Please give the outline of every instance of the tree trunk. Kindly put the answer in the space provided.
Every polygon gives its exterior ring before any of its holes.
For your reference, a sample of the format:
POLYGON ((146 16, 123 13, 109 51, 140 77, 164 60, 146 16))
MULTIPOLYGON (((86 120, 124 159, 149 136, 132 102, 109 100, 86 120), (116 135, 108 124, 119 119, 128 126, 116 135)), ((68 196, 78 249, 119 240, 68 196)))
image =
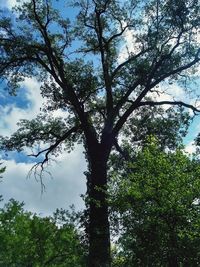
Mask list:
POLYGON ((178 255, 178 250, 177 237, 176 239, 177 234, 175 230, 175 228, 176 228, 174 224, 170 227, 170 251, 168 261, 168 266, 171 267, 178 267, 180 266, 179 263, 177 255, 178 255))
POLYGON ((167 266, 172 267, 179 267, 179 265, 177 257, 175 255, 171 255, 169 258, 169 265, 167 266))
POLYGON ((110 236, 108 214, 108 204, 106 200, 107 196, 107 160, 109 153, 106 154, 106 149, 99 145, 94 148, 93 146, 93 152, 89 156, 89 167, 90 173, 88 177, 88 182, 87 186, 89 201, 89 223, 88 227, 89 241, 89 267, 110 267, 110 236))

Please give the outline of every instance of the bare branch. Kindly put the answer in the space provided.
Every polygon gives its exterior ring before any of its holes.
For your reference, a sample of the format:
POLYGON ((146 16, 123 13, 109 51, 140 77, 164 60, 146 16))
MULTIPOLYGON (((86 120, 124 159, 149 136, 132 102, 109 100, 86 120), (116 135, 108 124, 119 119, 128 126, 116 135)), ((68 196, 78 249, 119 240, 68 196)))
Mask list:
POLYGON ((45 45, 46 43, 47 51, 46 49, 46 54, 48 58, 52 70, 56 75, 56 71, 57 70, 59 73, 62 79, 63 81, 64 79, 64 75, 63 70, 60 66, 61 60, 58 61, 57 57, 55 55, 54 50, 52 47, 47 30, 47 27, 49 22, 44 25, 42 23, 38 14, 37 15, 36 2, 35 0, 32 0, 33 4, 33 10, 36 22, 37 22, 39 27, 39 31, 40 31, 44 39, 45 45))
POLYGON ((104 79, 105 83, 106 95, 106 104, 107 114, 109 114, 111 110, 112 112, 113 106, 113 96, 112 92, 111 79, 109 71, 108 55, 109 49, 107 45, 106 46, 106 41, 103 35, 103 27, 101 19, 101 15, 104 11, 105 12, 107 4, 110 2, 106 0, 105 4, 104 9, 100 11, 97 8, 97 4, 95 3, 96 5, 95 10, 96 18, 95 22, 96 21, 95 29, 99 45, 100 52, 101 56, 101 61, 103 72, 104 79))
POLYGON ((45 3, 46 5, 46 11, 47 11, 46 15, 46 19, 45 28, 47 27, 51 20, 49 14, 50 16, 49 12, 50 13, 49 1, 48 0, 44 1, 47 3, 45 3))
POLYGON ((48 157, 50 153, 54 150, 65 140, 73 133, 77 132, 78 129, 80 129, 80 127, 75 126, 73 127, 64 134, 63 136, 59 137, 57 141, 53 144, 47 148, 40 151, 36 154, 31 154, 27 155, 30 156, 37 157, 45 152, 46 152, 44 161, 43 161, 42 165, 43 165, 48 161, 48 157))
POLYGON ((32 172, 34 176, 37 181, 39 180, 41 185, 41 193, 43 193, 45 189, 45 186, 43 180, 43 174, 46 173, 51 176, 52 176, 51 173, 46 170, 45 169, 45 164, 49 164, 50 160, 52 161, 53 160, 49 158, 50 153, 51 153, 65 140, 73 133, 75 133, 79 128, 80 130, 80 126, 74 126, 69 130, 53 144, 47 148, 40 151, 36 154, 31 154, 27 156, 39 157, 41 154, 45 153, 44 158, 42 161, 38 162, 32 166, 28 174, 28 176, 29 178, 32 174, 32 172))

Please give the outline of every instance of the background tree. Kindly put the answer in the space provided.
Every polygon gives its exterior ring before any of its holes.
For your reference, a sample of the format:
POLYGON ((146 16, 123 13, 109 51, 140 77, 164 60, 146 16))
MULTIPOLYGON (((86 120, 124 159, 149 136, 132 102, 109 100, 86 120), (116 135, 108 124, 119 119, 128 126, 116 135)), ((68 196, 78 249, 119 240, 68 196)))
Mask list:
POLYGON ((40 217, 30 212, 24 211, 23 204, 11 199, 0 211, 0 236, 1 240, 0 249, 0 266, 5 267, 29 266, 32 267, 56 266, 63 267, 70 266, 79 267, 86 266, 86 261, 85 256, 86 250, 80 240, 80 236, 76 228, 73 220, 71 220, 73 214, 63 210, 58 210, 52 217, 40 217))
POLYGON ((35 166, 41 166, 42 170, 51 155, 60 152, 63 144, 68 148, 72 148, 75 142, 83 142, 88 163, 87 190, 89 202, 89 266, 110 266, 110 244, 107 195, 107 164, 111 150, 117 142, 117 137, 128 120, 136 114, 138 110, 145 106, 155 106, 168 104, 190 108, 194 111, 199 111, 194 107, 178 100, 166 101, 152 98, 152 91, 159 91, 158 86, 163 82, 176 82, 181 78, 194 74, 195 67, 199 61, 199 50, 197 40, 197 35, 199 24, 199 3, 195 0, 188 1, 160 0, 143 1, 89 0, 75 1, 74 5, 78 14, 75 20, 70 24, 67 7, 63 17, 52 6, 55 1, 29 0, 20 7, 16 9, 17 15, 12 17, 1 12, 0 27, 0 48, 1 54, 0 65, 0 72, 3 78, 7 79, 9 90, 14 93, 20 81, 27 77, 37 77, 42 82, 41 91, 42 95, 48 99, 42 113, 35 119, 31 121, 24 120, 20 122, 18 131, 9 138, 2 139, 0 148, 10 150, 21 150, 26 146, 31 147, 40 142, 44 142, 49 145, 45 149, 36 152, 33 156, 38 157, 44 154, 44 159, 35 166), (52 119, 51 112, 59 108, 68 113, 67 118, 52 119), (122 46, 125 42, 125 35, 128 31, 132 37, 125 56, 121 56, 122 46))
POLYGON ((118 246, 119 253, 116 258, 121 263, 117 266, 182 266, 198 266, 200 262, 199 245, 200 236, 199 235, 200 226, 199 179, 200 174, 199 159, 190 157, 184 153, 180 148, 173 152, 164 152, 154 139, 135 155, 135 161, 127 163, 127 168, 115 173, 110 187, 113 206, 111 209, 113 226, 117 231, 117 235, 120 236, 118 246))

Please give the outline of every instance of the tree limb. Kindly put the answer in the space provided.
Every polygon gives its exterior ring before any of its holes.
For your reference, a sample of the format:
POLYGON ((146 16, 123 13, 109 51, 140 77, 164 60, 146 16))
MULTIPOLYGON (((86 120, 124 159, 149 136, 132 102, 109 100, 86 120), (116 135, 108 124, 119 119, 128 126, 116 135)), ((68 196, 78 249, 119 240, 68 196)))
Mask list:
POLYGON ((141 51, 137 54, 130 57, 126 60, 116 67, 116 68, 113 72, 111 76, 111 80, 115 79, 114 78, 122 68, 132 62, 138 58, 142 55, 143 55, 147 52, 150 51, 150 48, 146 49, 141 51))
POLYGON ((130 159, 130 155, 129 157, 128 153, 125 153, 127 152, 123 150, 120 146, 116 138, 114 138, 114 145, 116 149, 122 156, 126 161, 129 161, 130 159))
MULTIPOLYGON (((117 135, 119 131, 122 127, 124 123, 125 123, 127 119, 134 110, 140 106, 140 103, 142 100, 150 90, 162 81, 172 75, 180 73, 180 72, 188 69, 200 61, 199 55, 200 51, 200 49, 199 48, 193 60, 187 64, 179 67, 166 73, 156 80, 154 82, 147 84, 146 87, 136 99, 133 103, 124 113, 118 121, 115 126, 113 130, 113 134, 116 135, 117 135)), ((128 100, 128 97, 125 99, 128 100)))
POLYGON ((42 166, 48 161, 49 157, 48 157, 50 153, 54 150, 65 140, 73 133, 75 133, 80 127, 75 126, 73 127, 69 130, 62 136, 53 144, 47 148, 40 151, 36 154, 31 154, 27 156, 30 156, 37 157, 43 153, 46 152, 45 155, 45 159, 41 162, 40 162, 42 166))
POLYGON ((192 105, 181 101, 155 101, 157 102, 153 101, 143 101, 145 102, 140 102, 140 105, 139 103, 138 107, 143 106, 147 106, 145 105, 151 106, 166 105, 172 105, 185 107, 190 109, 195 113, 200 113, 200 109, 199 109, 192 105))

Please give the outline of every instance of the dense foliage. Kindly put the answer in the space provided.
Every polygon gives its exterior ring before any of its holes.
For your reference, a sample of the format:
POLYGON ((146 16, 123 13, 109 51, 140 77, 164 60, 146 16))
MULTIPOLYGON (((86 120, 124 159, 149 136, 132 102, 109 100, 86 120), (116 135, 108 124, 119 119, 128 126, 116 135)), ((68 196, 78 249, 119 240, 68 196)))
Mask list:
POLYGON ((11 199, 0 211, 0 267, 42 267, 46 266, 55 267, 81 267, 85 266, 85 257, 86 249, 84 252, 84 246, 81 242, 80 235, 75 227, 72 214, 62 210, 58 210, 52 217, 40 217, 30 212, 24 211, 23 204, 11 199))
POLYGON ((200 262, 200 255, 199 251, 200 237, 200 164, 197 158, 186 155, 182 149, 178 149, 168 152, 163 151, 154 139, 135 155, 134 161, 127 163, 126 168, 114 173, 110 188, 111 192, 112 206, 111 210, 113 226, 119 236, 119 254, 116 259, 119 263, 117 266, 175 266, 199 266, 200 262))

